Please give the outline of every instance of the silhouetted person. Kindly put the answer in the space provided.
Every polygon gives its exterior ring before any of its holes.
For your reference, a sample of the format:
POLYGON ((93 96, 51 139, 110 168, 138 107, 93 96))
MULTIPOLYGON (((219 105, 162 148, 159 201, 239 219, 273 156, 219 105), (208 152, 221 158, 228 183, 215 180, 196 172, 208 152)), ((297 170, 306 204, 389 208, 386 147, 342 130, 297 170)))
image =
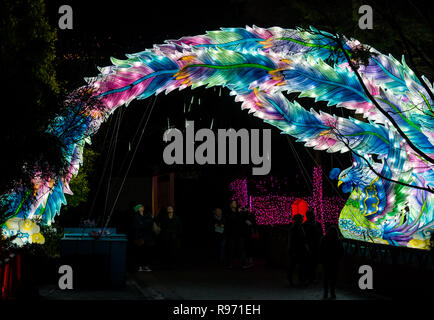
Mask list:
POLYGON ((323 265, 324 273, 324 299, 327 299, 329 290, 332 299, 336 299, 335 289, 337 278, 339 263, 344 253, 344 249, 341 241, 339 237, 339 232, 336 226, 330 226, 327 230, 326 234, 322 240, 320 246, 320 259, 323 265))
POLYGON ((156 233, 156 237, 155 256, 157 258, 158 264, 162 264, 166 258, 167 261, 167 256, 164 251, 165 250, 164 246, 165 244, 163 240, 162 224, 164 226, 164 222, 167 218, 168 220, 167 207, 161 207, 158 212, 158 214, 155 214, 154 217, 155 228, 158 229, 156 233))
POLYGON ((136 259, 138 266, 138 271, 151 271, 149 266, 151 262, 153 253, 153 249, 155 245, 155 238, 153 228, 154 221, 153 216, 150 210, 145 210, 145 207, 142 204, 136 205, 134 209, 136 213, 135 216, 135 233, 136 255, 136 259))
POLYGON ((225 244, 226 246, 225 231, 224 233, 226 223, 225 218, 221 209, 216 207, 213 211, 212 223, 211 227, 212 231, 213 238, 212 236, 213 251, 214 255, 213 255, 220 264, 224 264, 225 252, 225 244))
POLYGON ((167 216, 161 218, 161 235, 163 250, 163 257, 165 261, 169 267, 174 267, 177 263, 179 252, 181 246, 180 241, 180 237, 182 233, 182 225, 179 217, 175 215, 173 206, 168 206, 166 212, 167 210, 167 216))
POLYGON ((293 280, 293 273, 297 266, 298 266, 300 270, 299 275, 299 281, 304 283, 304 276, 302 268, 305 264, 306 258, 308 254, 308 248, 305 233, 302 226, 303 219, 304 219, 302 215, 298 214, 293 217, 293 223, 289 230, 288 237, 289 268, 288 271, 287 276, 289 284, 292 286, 294 285, 293 280))
POLYGON ((242 268, 245 269, 253 267, 253 242, 252 237, 253 231, 256 225, 255 216, 246 208, 240 208, 241 228, 241 252, 242 268))
POLYGON ((242 251, 241 244, 241 216, 239 211, 238 204, 236 200, 232 200, 229 206, 229 210, 226 212, 225 217, 226 222, 225 229, 226 243, 227 251, 226 249, 228 267, 231 268, 233 267, 235 261, 238 260, 241 264, 241 257, 242 251))
POLYGON ((309 250, 306 259, 305 271, 307 280, 310 284, 316 281, 316 271, 318 263, 318 253, 321 240, 322 236, 323 236, 321 224, 316 221, 314 212, 311 210, 306 211, 306 220, 303 224, 303 228, 306 236, 307 245, 309 250))

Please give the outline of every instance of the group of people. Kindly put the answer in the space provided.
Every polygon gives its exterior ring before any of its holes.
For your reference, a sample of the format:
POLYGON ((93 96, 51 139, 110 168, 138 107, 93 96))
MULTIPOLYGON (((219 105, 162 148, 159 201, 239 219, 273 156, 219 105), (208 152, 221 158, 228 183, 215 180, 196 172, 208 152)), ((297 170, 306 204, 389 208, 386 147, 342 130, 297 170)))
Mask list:
MULTIPOLYGON (((174 267, 177 263, 180 246, 182 230, 182 224, 178 216, 175 215, 174 208, 170 206, 162 210, 158 215, 154 215, 150 209, 138 203, 134 208, 133 235, 132 233, 135 261, 138 271, 151 271, 151 265, 157 260, 170 267, 174 267)), ((239 266, 245 269, 253 267, 254 244, 255 235, 257 235, 255 219, 254 215, 245 208, 240 208, 236 200, 230 202, 228 209, 214 208, 210 232, 213 236, 212 241, 214 256, 220 265, 225 265, 229 268, 239 266)))
POLYGON ((215 256, 220 265, 226 265, 229 269, 238 266, 244 269, 253 268, 254 242, 257 232, 256 228, 255 217, 247 208, 239 207, 237 200, 231 200, 226 211, 219 208, 214 208, 211 226, 213 235, 213 241, 215 256))
POLYGON ((289 229, 288 240, 289 266, 287 274, 288 281, 291 286, 294 286, 294 274, 296 267, 299 267, 299 284, 310 284, 316 282, 317 278, 317 267, 320 263, 323 267, 324 299, 327 299, 330 291, 330 298, 336 299, 335 289, 339 264, 344 252, 343 246, 340 240, 338 229, 333 225, 328 227, 325 235, 323 236, 322 228, 320 224, 315 221, 315 216, 313 211, 309 210, 306 213, 306 219, 303 223, 304 217, 300 214, 293 216, 293 223, 289 229))
MULTIPOLYGON (((299 214, 294 216, 292 225, 289 229, 288 240, 289 267, 287 273, 287 278, 290 285, 294 287, 294 278, 295 272, 298 266, 298 285, 311 284, 317 282, 317 268, 320 263, 323 267, 324 298, 328 298, 329 291, 331 298, 335 298, 335 288, 339 263, 344 251, 339 236, 339 230, 334 226, 329 226, 325 235, 323 235, 322 225, 317 222, 313 211, 307 210, 304 223, 304 216, 299 214)), ((253 260, 255 248, 255 240, 259 237, 254 214, 247 209, 239 206, 236 200, 231 200, 226 211, 219 208, 214 208, 211 224, 214 258, 221 265, 229 268, 240 267, 245 270, 254 266, 253 260)), ((173 206, 166 207, 157 217, 147 208, 140 204, 134 207, 134 247, 136 252, 138 271, 151 271, 150 267, 155 258, 159 257, 161 261, 171 267, 176 265, 178 253, 180 248, 180 238, 182 231, 182 225, 180 219, 175 215, 173 206)))
POLYGON ((150 266, 154 263, 157 258, 169 267, 173 267, 176 265, 180 244, 180 238, 182 231, 182 224, 178 216, 175 215, 173 206, 162 209, 159 215, 155 216, 150 209, 138 203, 134 208, 133 235, 136 264, 139 271, 144 271, 148 272, 152 271, 150 266))

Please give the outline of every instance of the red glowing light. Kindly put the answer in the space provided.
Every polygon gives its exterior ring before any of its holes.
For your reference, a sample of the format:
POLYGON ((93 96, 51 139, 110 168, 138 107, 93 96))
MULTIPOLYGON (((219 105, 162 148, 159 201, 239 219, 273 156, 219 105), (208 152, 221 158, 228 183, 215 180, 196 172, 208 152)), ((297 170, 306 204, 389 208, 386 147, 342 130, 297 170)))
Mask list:
POLYGON ((304 219, 303 218, 303 222, 306 221, 306 213, 308 209, 308 204, 305 200, 298 198, 292 204, 292 214, 293 216, 299 214, 303 215, 304 219))
POLYGON ((345 200, 337 196, 331 197, 323 197, 322 182, 322 167, 314 167, 313 176, 313 194, 307 197, 297 198, 284 195, 279 195, 270 193, 265 186, 264 181, 259 181, 258 186, 261 190, 261 195, 248 195, 247 184, 247 179, 233 181, 230 185, 230 189, 234 194, 232 199, 237 200, 240 205, 249 207, 251 212, 255 214, 257 224, 262 225, 283 225, 291 223, 292 217, 295 213, 293 205, 297 201, 302 201, 308 205, 306 206, 314 211, 316 221, 320 222, 324 232, 327 224, 338 224, 339 214, 345 204, 345 200))

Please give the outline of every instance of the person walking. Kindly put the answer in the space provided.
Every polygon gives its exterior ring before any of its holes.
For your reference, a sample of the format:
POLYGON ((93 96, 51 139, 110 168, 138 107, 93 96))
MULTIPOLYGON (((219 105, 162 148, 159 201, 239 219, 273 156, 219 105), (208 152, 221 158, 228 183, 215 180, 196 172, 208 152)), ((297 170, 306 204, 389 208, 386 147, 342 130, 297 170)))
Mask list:
POLYGON ((253 238, 252 240, 253 231, 256 225, 254 215, 246 208, 240 208, 241 224, 241 252, 242 268, 247 269, 253 267, 253 238))
POLYGON ((225 226, 226 222, 221 209, 216 207, 213 211, 212 224, 212 235, 213 233, 212 241, 213 249, 214 256, 219 264, 224 264, 225 250, 225 241, 226 243, 225 234, 225 226))
POLYGON ((241 263, 241 233, 242 223, 241 216, 239 211, 238 204, 236 200, 232 200, 229 205, 229 209, 226 213, 225 217, 226 223, 225 227, 226 245, 226 255, 227 265, 229 269, 233 268, 235 263, 241 263))
POLYGON ((152 271, 150 268, 150 264, 152 260, 153 250, 155 245, 154 228, 153 230, 154 221, 153 216, 150 210, 145 210, 145 207, 141 204, 139 204, 134 207, 135 215, 135 236, 136 258, 136 262, 138 266, 138 271, 144 271, 148 272, 152 271))
POLYGON ((315 283, 317 279, 316 274, 318 263, 318 253, 321 240, 323 235, 322 228, 321 224, 316 221, 314 212, 311 210, 306 211, 306 220, 303 224, 303 229, 306 236, 307 245, 309 250, 306 259, 305 272, 306 270, 306 277, 309 284, 315 283))
POLYGON ((298 268, 298 276, 299 284, 304 283, 304 272, 302 269, 305 264, 306 258, 309 251, 308 247, 305 233, 303 229, 302 224, 304 218, 302 214, 298 214, 293 217, 293 223, 289 230, 288 235, 288 242, 289 266, 287 274, 287 278, 290 285, 294 286, 293 278, 294 276, 294 271, 298 268))
POLYGON ((333 225, 328 227, 326 234, 322 240, 320 246, 320 259, 323 265, 324 273, 324 293, 323 298, 327 300, 329 291, 330 290, 331 299, 336 299, 335 287, 336 285, 338 271, 339 267, 339 263, 344 253, 344 249, 341 241, 339 237, 339 232, 336 226, 333 225))
POLYGON ((163 249, 163 257, 168 267, 172 268, 176 266, 178 262, 179 252, 181 245, 182 224, 180 218, 176 215, 172 206, 168 206, 166 210, 167 216, 161 218, 161 234, 163 249))

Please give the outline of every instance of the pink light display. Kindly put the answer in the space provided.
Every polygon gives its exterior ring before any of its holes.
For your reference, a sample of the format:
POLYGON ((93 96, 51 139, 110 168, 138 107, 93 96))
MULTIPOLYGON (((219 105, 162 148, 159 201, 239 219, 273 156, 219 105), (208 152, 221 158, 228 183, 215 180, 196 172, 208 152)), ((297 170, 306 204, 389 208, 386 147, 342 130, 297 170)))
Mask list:
MULTIPOLYGON (((321 223, 324 232, 327 224, 337 224, 340 212, 344 206, 346 200, 336 196, 330 197, 323 197, 322 184, 322 169, 320 166, 313 169, 313 192, 311 196, 301 197, 297 197, 273 194, 255 195, 248 195, 247 184, 247 179, 240 179, 233 181, 230 185, 230 189, 234 194, 232 199, 236 200, 242 205, 249 203, 250 212, 255 213, 257 224, 262 225, 283 225, 291 223, 292 217, 292 205, 296 200, 300 199, 304 200, 308 203, 308 207, 313 210, 317 221, 321 223)), ((267 191, 263 190, 264 194, 267 191)))
MULTIPOLYGON (((322 167, 318 166, 313 168, 313 192, 312 199, 310 204, 310 208, 314 210, 315 214, 315 219, 321 222, 324 234, 325 232, 324 213, 322 185, 322 167)), ((335 213, 337 214, 336 221, 337 225, 339 213, 341 208, 335 213)), ((343 208, 344 202, 342 206, 343 208)))
POLYGON ((230 191, 233 192, 232 200, 236 200, 239 206, 242 207, 250 207, 248 201, 249 203, 249 200, 247 188, 247 179, 238 179, 230 183, 229 188, 230 191))

